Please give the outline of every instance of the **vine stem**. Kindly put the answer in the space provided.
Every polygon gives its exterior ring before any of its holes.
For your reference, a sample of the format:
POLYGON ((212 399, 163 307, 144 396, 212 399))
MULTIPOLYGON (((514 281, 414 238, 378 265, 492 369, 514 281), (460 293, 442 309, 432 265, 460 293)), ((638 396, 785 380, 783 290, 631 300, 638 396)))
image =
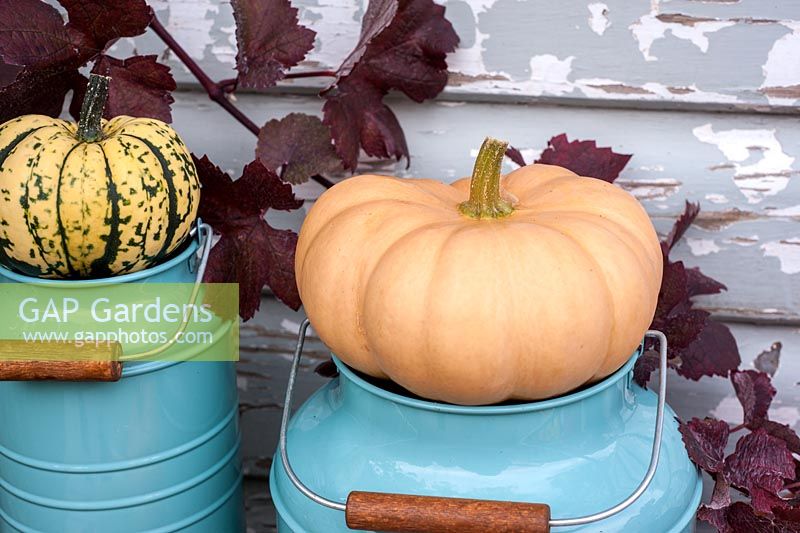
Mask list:
MULTIPOLYGON (((254 122, 229 100, 226 95, 235 85, 235 80, 223 80, 219 83, 212 80, 208 75, 199 65, 174 38, 171 34, 160 22, 154 12, 151 11, 151 21, 149 25, 154 32, 181 61, 198 81, 208 95, 210 99, 218 104, 253 134, 258 136, 260 131, 258 125, 254 122)), ((321 175, 315 175, 310 178, 328 189, 335 184, 321 175)), ((304 77, 301 72, 293 77, 304 77)))
POLYGON ((322 70, 320 71, 309 71, 294 73, 290 72, 285 75, 285 79, 296 79, 300 78, 321 77, 336 77, 337 75, 335 71, 327 70, 322 70))

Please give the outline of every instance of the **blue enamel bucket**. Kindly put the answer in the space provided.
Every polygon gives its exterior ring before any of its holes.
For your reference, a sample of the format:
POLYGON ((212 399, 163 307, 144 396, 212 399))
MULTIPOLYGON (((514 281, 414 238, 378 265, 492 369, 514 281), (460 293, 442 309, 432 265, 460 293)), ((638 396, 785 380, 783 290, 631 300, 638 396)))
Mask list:
MULTIPOLYGON (((32 533, 113 532, 240 532, 244 530, 237 392, 234 362, 194 361, 145 361, 125 363, 121 380, 114 383, 39 382, 0 382, 0 531, 32 533)), ((105 280, 92 280, 92 284, 194 282, 198 276, 197 242, 192 241, 181 253, 154 268, 105 280)), ((28 278, 0 267, 0 283, 64 284, 70 281, 28 278)))
MULTIPOLYGON (((277 512, 279 533, 346 532, 349 526, 353 491, 547 504, 550 509, 549 530, 556 532, 693 532, 695 513, 702 494, 702 478, 685 451, 672 410, 663 403, 667 372, 660 372, 659 395, 632 382, 632 370, 638 353, 613 375, 589 387, 558 398, 538 402, 479 407, 465 407, 427 401, 390 390, 334 359, 340 375, 321 388, 288 420, 293 382, 308 322, 303 323, 288 388, 280 444, 270 475, 270 490, 277 512)), ((666 339, 660 332, 647 332, 659 340, 662 369, 666 366, 666 339)), ((468 531, 502 531, 476 523, 468 531)), ((409 530, 425 531, 424 523, 409 530)), ((374 509, 376 516, 391 510, 374 509)))

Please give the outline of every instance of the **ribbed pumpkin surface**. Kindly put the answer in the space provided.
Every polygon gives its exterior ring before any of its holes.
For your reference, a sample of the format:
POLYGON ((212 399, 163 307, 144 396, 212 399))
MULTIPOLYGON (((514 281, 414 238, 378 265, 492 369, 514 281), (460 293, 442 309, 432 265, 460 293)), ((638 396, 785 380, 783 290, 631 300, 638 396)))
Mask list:
POLYGON ((389 378, 423 398, 468 405, 492 404, 508 400, 537 400, 556 396, 610 375, 629 359, 651 322, 657 301, 662 274, 662 259, 658 237, 644 209, 629 193, 600 180, 581 177, 558 166, 530 165, 499 178, 504 144, 497 167, 498 188, 513 202, 513 211, 503 217, 474 219, 458 210, 470 196, 470 183, 465 179, 450 186, 434 180, 365 175, 344 180, 325 192, 311 208, 300 231, 294 265, 304 309, 321 339, 347 364, 374 377, 389 378))
POLYGON ((77 138, 76 124, 46 116, 29 115, 14 119, 0 126, 0 261, 28 275, 72 278, 101 277, 141 270, 159 261, 178 247, 188 234, 197 212, 201 187, 190 154, 174 130, 159 120, 119 116, 103 123, 101 140, 85 143, 77 138))

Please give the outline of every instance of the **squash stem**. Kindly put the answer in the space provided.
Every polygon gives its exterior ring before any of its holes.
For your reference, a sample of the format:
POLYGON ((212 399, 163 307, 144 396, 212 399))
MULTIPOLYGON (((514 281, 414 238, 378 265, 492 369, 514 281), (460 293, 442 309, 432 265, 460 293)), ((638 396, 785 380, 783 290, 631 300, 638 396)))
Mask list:
POLYGON ((110 78, 105 76, 95 74, 91 74, 87 87, 82 106, 78 125, 77 134, 78 138, 84 142, 93 142, 102 139, 102 118, 108 95, 108 91, 110 78))
POLYGON ((484 141, 477 156, 471 178, 469 199, 458 206, 459 212, 468 217, 477 219, 484 218, 499 218, 507 216, 513 212, 513 208, 511 204, 502 198, 500 188, 501 166, 509 143, 488 137, 484 141))

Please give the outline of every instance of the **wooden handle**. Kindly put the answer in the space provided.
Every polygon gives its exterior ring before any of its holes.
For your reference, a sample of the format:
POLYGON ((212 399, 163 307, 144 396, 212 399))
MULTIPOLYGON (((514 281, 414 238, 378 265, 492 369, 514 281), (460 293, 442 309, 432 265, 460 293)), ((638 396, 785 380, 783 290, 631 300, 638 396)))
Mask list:
POLYGON ((450 498, 353 491, 349 494, 346 505, 346 524, 350 529, 406 533, 549 533, 550 507, 544 504, 450 498))
POLYGON ((79 346, 69 342, 52 342, 13 340, 1 340, 0 345, 0 381, 41 381, 45 380, 66 381, 100 381, 111 382, 118 381, 122 374, 122 364, 119 359, 122 352, 120 343, 84 344, 79 346))

